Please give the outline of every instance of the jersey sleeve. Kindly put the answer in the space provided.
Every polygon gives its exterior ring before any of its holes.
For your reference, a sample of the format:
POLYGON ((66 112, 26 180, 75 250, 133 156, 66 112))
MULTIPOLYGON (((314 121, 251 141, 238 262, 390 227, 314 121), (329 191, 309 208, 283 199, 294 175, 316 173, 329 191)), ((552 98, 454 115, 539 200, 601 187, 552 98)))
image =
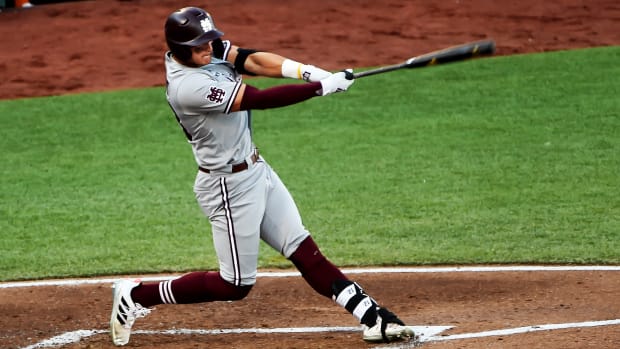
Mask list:
POLYGON ((217 81, 210 79, 207 74, 197 73, 187 77, 179 87, 178 92, 178 97, 179 101, 185 108, 198 114, 203 114, 206 112, 230 113, 232 106, 242 84, 241 81, 217 81))

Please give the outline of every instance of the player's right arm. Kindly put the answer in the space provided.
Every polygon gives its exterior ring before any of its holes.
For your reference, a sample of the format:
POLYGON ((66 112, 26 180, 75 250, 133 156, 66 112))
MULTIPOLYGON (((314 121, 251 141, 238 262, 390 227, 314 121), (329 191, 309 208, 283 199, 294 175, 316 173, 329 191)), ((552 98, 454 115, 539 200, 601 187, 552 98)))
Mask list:
POLYGON ((283 77, 304 80, 310 82, 317 82, 330 76, 330 72, 312 65, 303 64, 287 58, 275 53, 269 52, 258 51, 251 49, 245 49, 231 44, 226 60, 234 65, 238 72, 243 74, 279 78, 283 77))
POLYGON ((313 66, 301 64, 274 53, 239 48, 228 41, 217 40, 212 43, 214 56, 227 61, 235 67, 236 71, 242 74, 257 75, 269 77, 286 77, 303 79, 311 83, 307 84, 297 84, 278 86, 262 90, 243 83, 238 88, 231 107, 226 109, 231 112, 242 110, 275 108, 295 104, 316 96, 322 96, 341 91, 345 91, 354 81, 347 79, 344 72, 334 74, 313 66))
POLYGON ((275 108, 298 103, 316 96, 324 96, 336 92, 345 91, 354 81, 346 79, 344 72, 334 74, 311 65, 305 65, 274 53, 258 51, 240 48, 232 44, 226 60, 233 64, 238 73, 278 78, 282 77, 300 79, 310 82, 309 84, 298 84, 278 86, 262 90, 246 84, 242 85, 230 111, 275 108))

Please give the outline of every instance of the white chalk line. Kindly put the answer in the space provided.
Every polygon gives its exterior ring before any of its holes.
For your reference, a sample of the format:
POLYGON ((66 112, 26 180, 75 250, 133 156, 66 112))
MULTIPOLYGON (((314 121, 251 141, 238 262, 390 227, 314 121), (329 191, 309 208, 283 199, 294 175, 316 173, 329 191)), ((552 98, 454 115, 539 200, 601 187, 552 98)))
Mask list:
MULTIPOLYGON (((497 336, 505 336, 535 332, 565 329, 620 325, 620 319, 613 320, 594 321, 571 323, 537 325, 488 331, 442 336, 438 334, 453 327, 451 326, 409 326, 420 336, 419 343, 430 342, 449 341, 497 336)), ((216 329, 212 330, 200 329, 174 329, 158 331, 152 330, 137 330, 132 332, 133 335, 211 335, 234 334, 279 334, 302 333, 349 332, 360 332, 362 327, 301 327, 297 328, 275 328, 271 329, 259 328, 216 329)), ((110 333, 108 330, 78 330, 68 332, 20 349, 31 349, 52 348, 76 343, 91 336, 110 333)), ((410 348, 412 344, 405 344, 400 346, 379 346, 372 349, 403 349, 410 348)))
MULTIPOLYGON (((572 323, 535 325, 523 327, 502 329, 497 330, 442 336, 433 336, 429 338, 421 338, 420 343, 428 342, 451 341, 465 339, 479 338, 499 336, 505 336, 535 332, 556 330, 576 328, 584 328, 616 325, 620 325, 620 319, 613 319, 615 320, 592 321, 572 323)), ((411 346, 404 345, 402 346, 376 347, 372 349, 407 349, 411 346)))
POLYGON ((580 328, 597 327, 601 326, 620 325, 620 319, 613 319, 615 320, 593 321, 574 323, 552 324, 529 326, 509 329, 488 331, 473 333, 458 334, 434 338, 433 341, 446 341, 462 339, 480 338, 482 337, 501 336, 519 334, 534 332, 556 330, 563 329, 580 328))
MULTIPOLYGON (((555 271, 559 272, 566 271, 620 271, 620 266, 603 266, 599 265, 583 266, 532 266, 525 265, 521 266, 474 266, 452 267, 419 267, 385 268, 347 269, 342 269, 343 273, 348 274, 398 273, 444 273, 467 272, 526 272, 555 271)), ((37 280, 33 281, 28 281, 6 282, 0 283, 0 289, 22 287, 63 286, 74 286, 88 284, 112 283, 119 278, 90 278, 88 279, 37 280)), ((292 271, 290 272, 258 272, 256 277, 269 277, 273 278, 284 277, 295 277, 300 276, 300 272, 292 271)), ((147 282, 169 280, 179 277, 181 275, 160 275, 154 276, 135 277, 147 282)))

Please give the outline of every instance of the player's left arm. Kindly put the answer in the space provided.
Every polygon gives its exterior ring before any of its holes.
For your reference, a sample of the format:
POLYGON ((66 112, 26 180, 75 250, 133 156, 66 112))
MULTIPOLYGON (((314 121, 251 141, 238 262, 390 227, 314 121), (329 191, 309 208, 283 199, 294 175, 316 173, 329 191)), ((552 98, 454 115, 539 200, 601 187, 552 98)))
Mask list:
POLYGON ((249 75, 254 75, 278 78, 281 77, 297 79, 301 79, 311 82, 317 82, 331 75, 331 73, 327 71, 312 65, 303 64, 274 53, 242 48, 232 45, 227 56, 227 61, 233 64, 238 72, 249 75))

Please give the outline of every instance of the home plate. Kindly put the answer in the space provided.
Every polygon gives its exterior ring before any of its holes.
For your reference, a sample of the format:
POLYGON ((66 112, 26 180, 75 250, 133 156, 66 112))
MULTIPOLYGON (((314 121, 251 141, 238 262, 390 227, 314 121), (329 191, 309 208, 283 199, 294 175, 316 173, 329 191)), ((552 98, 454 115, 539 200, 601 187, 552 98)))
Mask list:
POLYGON ((453 326, 406 326, 412 329, 416 337, 414 340, 404 343, 402 342, 391 345, 375 347, 371 349, 379 349, 412 348, 422 343, 429 341, 430 338, 434 337, 442 332, 447 330, 453 328, 453 326))

